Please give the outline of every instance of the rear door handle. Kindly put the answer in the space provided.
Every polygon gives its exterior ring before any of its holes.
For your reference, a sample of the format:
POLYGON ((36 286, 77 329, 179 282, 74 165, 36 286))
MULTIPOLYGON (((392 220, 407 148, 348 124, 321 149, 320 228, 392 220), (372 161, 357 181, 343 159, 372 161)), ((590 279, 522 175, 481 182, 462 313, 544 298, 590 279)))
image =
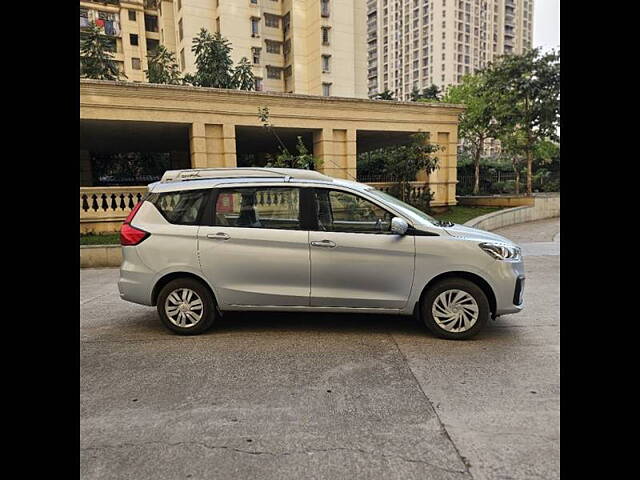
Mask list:
POLYGON ((313 241, 312 240, 311 245, 317 247, 332 248, 336 247, 336 243, 332 241, 328 240, 323 240, 321 241, 313 241))
POLYGON ((227 234, 223 232, 219 232, 215 234, 207 234, 207 238, 219 240, 226 240, 230 239, 230 236, 227 234))

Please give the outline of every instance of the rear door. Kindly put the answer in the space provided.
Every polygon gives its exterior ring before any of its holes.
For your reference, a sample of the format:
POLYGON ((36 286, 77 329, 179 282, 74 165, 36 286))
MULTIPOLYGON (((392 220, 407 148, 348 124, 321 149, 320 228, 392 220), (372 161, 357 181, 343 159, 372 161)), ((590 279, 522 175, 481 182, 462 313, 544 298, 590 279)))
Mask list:
POLYGON ((397 235, 390 232, 392 214, 371 201, 349 191, 317 188, 314 195, 317 226, 309 233, 311 266, 311 306, 340 307, 380 308, 398 309, 403 307, 408 300, 413 281, 415 252, 414 237, 397 235))
POLYGON ((212 197, 213 211, 208 224, 201 227, 198 233, 198 245, 201 268, 216 290, 220 303, 226 306, 309 306, 310 287, 309 233, 301 213, 300 189, 295 187, 269 186, 219 188, 212 197))

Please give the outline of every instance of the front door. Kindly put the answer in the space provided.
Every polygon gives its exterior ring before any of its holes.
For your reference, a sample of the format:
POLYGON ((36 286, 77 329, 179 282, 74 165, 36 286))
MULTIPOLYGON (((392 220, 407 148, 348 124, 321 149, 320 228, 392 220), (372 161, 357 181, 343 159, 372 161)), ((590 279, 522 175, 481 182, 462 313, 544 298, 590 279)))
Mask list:
POLYGON ((318 220, 316 229, 310 232, 311 284, 311 306, 377 308, 400 309, 407 303, 413 282, 415 250, 414 237, 397 235, 390 232, 392 214, 379 206, 360 196, 346 191, 316 188, 314 196, 318 220))
POLYGON ((300 188, 259 186, 255 187, 229 188, 219 189, 214 197, 215 207, 211 226, 202 226, 198 233, 198 245, 202 270, 214 287, 222 305, 288 306, 309 306, 310 283, 309 232, 303 227, 300 204, 300 188))

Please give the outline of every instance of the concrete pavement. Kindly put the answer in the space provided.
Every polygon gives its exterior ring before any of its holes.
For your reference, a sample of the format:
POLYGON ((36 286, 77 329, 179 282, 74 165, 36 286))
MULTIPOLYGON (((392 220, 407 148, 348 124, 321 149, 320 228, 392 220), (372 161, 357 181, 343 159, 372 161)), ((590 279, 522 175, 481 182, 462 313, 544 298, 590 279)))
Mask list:
MULTIPOLYGON (((527 258, 526 310, 517 315, 500 317, 471 341, 453 342, 435 338, 411 317, 363 315, 257 313, 225 315, 212 330, 199 337, 176 337, 163 328, 154 309, 121 302, 116 291, 117 269, 81 270, 81 478, 267 478, 387 478, 410 479, 559 478, 559 255, 546 247, 527 258)), ((559 219, 497 231, 523 244, 548 243, 559 237, 559 219)))

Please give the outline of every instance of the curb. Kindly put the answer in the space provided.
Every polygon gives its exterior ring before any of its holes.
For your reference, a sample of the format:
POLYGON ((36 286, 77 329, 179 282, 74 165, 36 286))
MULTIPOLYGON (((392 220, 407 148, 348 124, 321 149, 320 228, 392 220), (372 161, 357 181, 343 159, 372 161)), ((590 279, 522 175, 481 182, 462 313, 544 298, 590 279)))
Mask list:
POLYGON ((560 194, 547 194, 534 196, 534 205, 510 208, 487 214, 477 217, 465 222, 465 226, 491 231, 502 227, 544 219, 558 217, 560 216, 560 194))
POLYGON ((122 261, 122 254, 120 245, 82 245, 80 248, 80 268, 120 267, 122 261))

